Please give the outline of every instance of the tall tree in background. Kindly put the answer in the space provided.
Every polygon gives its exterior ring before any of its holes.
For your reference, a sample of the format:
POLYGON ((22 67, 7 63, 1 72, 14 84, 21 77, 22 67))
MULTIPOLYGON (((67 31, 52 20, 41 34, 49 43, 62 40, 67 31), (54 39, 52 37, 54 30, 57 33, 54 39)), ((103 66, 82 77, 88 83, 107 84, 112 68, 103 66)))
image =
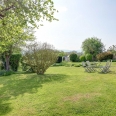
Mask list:
POLYGON ((96 37, 93 37, 85 39, 82 43, 82 48, 85 54, 91 54, 93 57, 94 59, 96 55, 104 51, 105 49, 104 45, 101 41, 101 40, 96 37))
POLYGON ((116 54, 116 45, 113 45, 109 47, 107 51, 111 51, 112 53, 116 54))
POLYGON ((116 45, 113 45, 109 47, 107 51, 111 51, 109 52, 113 53, 113 57, 116 58, 116 45))

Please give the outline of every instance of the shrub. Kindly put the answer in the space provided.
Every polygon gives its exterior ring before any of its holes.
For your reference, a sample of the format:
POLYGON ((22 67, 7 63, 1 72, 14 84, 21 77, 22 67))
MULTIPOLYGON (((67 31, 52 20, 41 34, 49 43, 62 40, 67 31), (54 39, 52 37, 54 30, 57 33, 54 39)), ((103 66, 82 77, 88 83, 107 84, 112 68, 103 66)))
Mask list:
POLYGON ((104 61, 104 60, 113 59, 113 53, 109 52, 102 52, 104 53, 97 54, 96 58, 97 56, 97 60, 104 61))
POLYGON ((57 63, 61 63, 62 61, 62 56, 58 56, 58 58, 56 62, 57 63))
POLYGON ((82 55, 79 57, 80 61, 86 61, 85 55, 82 55))
POLYGON ((70 59, 72 62, 76 62, 77 60, 77 54, 73 53, 71 54, 70 55, 70 59))
POLYGON ((116 59, 115 59, 113 60, 112 61, 112 62, 116 62, 116 59))
POLYGON ((83 66, 80 64, 76 64, 73 66, 78 67, 83 66))
POLYGON ((5 71, 4 74, 4 76, 8 76, 14 73, 11 71, 5 71))
POLYGON ((92 55, 90 54, 86 54, 85 57, 87 61, 92 61, 92 55))
POLYGON ((44 74, 47 69, 56 62, 56 61, 58 57, 58 52, 56 51, 52 45, 46 43, 34 42, 35 43, 31 43, 27 45, 25 49, 26 49, 25 53, 22 60, 23 66, 25 65, 26 67, 23 68, 27 68, 27 66, 29 67, 29 71, 32 72, 34 72, 38 74, 44 74))
POLYGON ((0 70, 0 76, 7 76, 13 74, 13 72, 12 71, 0 70))
POLYGON ((21 57, 21 54, 13 54, 10 58, 10 64, 11 68, 13 71, 17 71, 19 66, 19 62, 21 57))

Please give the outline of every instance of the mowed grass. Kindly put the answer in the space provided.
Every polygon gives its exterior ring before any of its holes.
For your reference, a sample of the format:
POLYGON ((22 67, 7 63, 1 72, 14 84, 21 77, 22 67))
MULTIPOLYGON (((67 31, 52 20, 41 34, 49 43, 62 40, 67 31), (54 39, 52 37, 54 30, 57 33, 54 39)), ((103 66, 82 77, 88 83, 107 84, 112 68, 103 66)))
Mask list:
POLYGON ((82 67, 67 67, 63 66, 51 67, 46 71, 45 75, 28 74, 19 73, 8 76, 4 76, 0 77, 0 116, 55 116, 116 116, 116 67, 116 63, 112 63, 111 72, 107 74, 94 73, 90 73, 84 72, 84 68, 82 67))

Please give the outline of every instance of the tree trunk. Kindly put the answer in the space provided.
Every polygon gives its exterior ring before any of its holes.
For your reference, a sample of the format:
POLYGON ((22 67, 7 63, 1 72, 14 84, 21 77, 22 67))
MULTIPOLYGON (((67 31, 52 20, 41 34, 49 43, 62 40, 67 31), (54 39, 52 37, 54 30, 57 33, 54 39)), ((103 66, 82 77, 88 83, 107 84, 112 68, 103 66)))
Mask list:
POLYGON ((10 62, 10 55, 5 55, 5 63, 6 61, 5 67, 8 72, 10 69, 9 60, 10 62))

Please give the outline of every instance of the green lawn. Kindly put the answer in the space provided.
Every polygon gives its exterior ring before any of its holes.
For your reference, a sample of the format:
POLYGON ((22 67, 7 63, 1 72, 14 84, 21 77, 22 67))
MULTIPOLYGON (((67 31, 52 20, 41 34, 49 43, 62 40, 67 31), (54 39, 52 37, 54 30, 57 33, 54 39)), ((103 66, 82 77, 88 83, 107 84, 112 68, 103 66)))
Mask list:
POLYGON ((5 116, 116 116, 116 63, 112 63, 113 68, 112 66, 111 68, 112 72, 107 74, 94 73, 90 73, 84 72, 84 68, 80 67, 69 67, 61 66, 51 67, 46 71, 45 75, 39 75, 39 76, 33 73, 31 74, 24 74, 20 72, 19 73, 8 76, 1 76, 0 79, 0 116, 4 115, 5 116))

